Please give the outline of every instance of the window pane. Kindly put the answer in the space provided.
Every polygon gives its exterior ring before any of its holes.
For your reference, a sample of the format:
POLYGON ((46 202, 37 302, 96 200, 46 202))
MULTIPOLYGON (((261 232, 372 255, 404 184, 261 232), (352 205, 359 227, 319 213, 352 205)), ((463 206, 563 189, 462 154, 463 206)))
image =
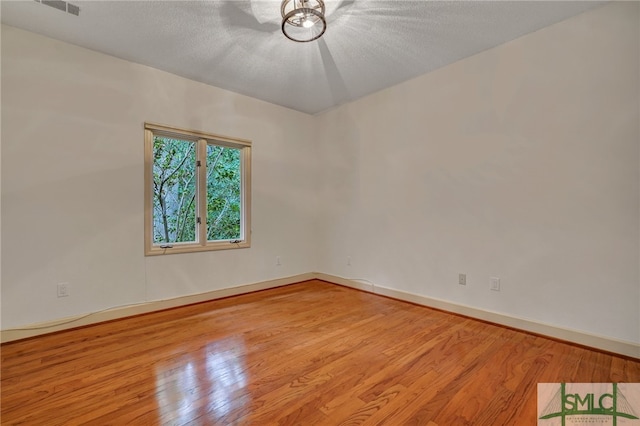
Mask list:
POLYGON ((240 149, 224 147, 207 144, 207 177, 206 181, 207 187, 207 241, 241 239, 241 184, 240 149))
POLYGON ((196 223, 196 143, 191 141, 178 140, 165 137, 154 136, 153 145, 153 226, 154 244, 161 244, 181 242, 192 242, 196 241, 197 230, 196 223))

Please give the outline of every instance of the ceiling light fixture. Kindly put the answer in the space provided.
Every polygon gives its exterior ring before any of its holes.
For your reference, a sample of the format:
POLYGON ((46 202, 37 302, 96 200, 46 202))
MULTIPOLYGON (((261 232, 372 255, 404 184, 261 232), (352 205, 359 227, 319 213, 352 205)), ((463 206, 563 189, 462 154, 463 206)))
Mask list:
POLYGON ((284 35, 291 40, 298 42, 309 42, 320 38, 326 30, 325 7, 323 0, 283 0, 281 6, 282 23, 281 28, 284 35))

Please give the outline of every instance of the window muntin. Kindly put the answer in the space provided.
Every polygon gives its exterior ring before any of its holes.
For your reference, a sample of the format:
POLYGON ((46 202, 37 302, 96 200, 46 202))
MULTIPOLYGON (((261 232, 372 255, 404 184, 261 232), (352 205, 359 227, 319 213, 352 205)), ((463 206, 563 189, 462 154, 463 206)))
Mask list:
POLYGON ((150 255, 248 247, 250 243, 250 142, 193 131, 147 123, 145 127, 145 254, 150 255))

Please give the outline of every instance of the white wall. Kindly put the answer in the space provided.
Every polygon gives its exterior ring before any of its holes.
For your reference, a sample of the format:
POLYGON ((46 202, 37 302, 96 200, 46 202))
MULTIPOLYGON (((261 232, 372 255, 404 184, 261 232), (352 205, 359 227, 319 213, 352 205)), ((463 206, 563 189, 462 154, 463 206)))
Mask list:
POLYGON ((635 2, 609 4, 319 116, 322 135, 319 144, 325 163, 322 192, 323 211, 319 263, 321 271, 348 278, 365 279, 377 285, 612 338, 640 343, 639 212, 640 69, 639 62, 639 5, 635 2), (489 277, 501 277, 502 291, 489 291, 489 277), (467 273, 467 286, 457 285, 458 273, 467 273), (347 256, 352 256, 352 266, 346 266, 347 256))
POLYGON ((17 29, 2 26, 2 329, 96 311, 114 306, 185 295, 305 273, 316 269, 314 212, 316 180, 311 153, 315 148, 306 131, 314 118, 307 115, 17 29), (253 140, 252 225, 252 247, 248 249, 152 257, 143 256, 143 122, 154 122, 253 140), (70 282, 71 297, 56 298, 56 284, 70 282), (282 266, 275 266, 275 256, 281 256, 282 266))

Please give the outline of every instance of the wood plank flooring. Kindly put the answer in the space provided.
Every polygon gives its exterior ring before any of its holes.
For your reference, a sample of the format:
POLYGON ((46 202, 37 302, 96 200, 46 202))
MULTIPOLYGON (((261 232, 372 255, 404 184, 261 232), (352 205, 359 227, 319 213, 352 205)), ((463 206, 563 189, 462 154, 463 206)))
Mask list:
POLYGON ((640 362, 634 361, 414 305, 318 281, 308 282, 136 317, 7 344, 1 347, 1 423, 32 425, 371 425, 486 426, 536 424, 536 392, 538 382, 640 382, 640 362))

